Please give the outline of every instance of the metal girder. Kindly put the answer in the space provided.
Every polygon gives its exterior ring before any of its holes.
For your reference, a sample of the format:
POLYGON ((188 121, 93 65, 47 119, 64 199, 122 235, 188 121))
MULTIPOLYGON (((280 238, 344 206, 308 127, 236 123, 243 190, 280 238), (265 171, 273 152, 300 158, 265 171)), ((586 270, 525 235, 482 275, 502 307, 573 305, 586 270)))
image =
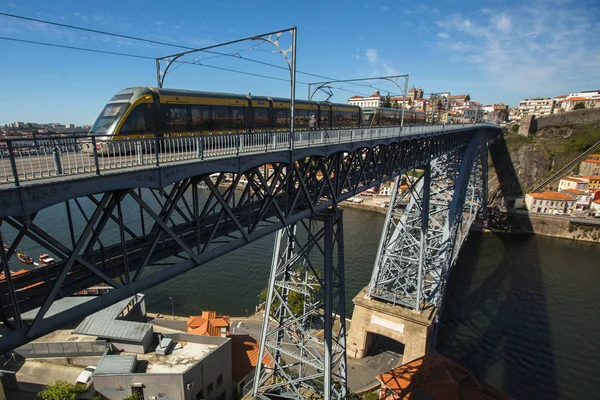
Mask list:
POLYGON ((264 364, 258 363, 253 384, 253 395, 269 398, 300 398, 345 399, 348 393, 347 386, 343 230, 341 209, 334 208, 314 215, 310 219, 278 231, 275 242, 258 359, 263 360, 264 364), (323 338, 318 334, 323 331, 323 338))
POLYGON ((322 155, 306 155, 292 163, 277 161, 251 168, 240 174, 221 172, 215 176, 199 175, 183 179, 163 189, 146 189, 124 188, 99 195, 72 198, 76 206, 43 209, 27 217, 4 217, 1 230, 10 248, 6 255, 8 265, 16 267, 13 255, 23 239, 33 240, 57 260, 56 264, 27 272, 0 282, 0 305, 3 318, 16 335, 5 334, 0 341, 0 350, 7 350, 118 301, 215 258, 324 210, 362 191, 394 178, 405 171, 442 154, 467 145, 470 135, 465 133, 460 135, 441 135, 422 140, 410 140, 322 155), (116 287, 109 296, 103 295, 103 300, 50 317, 43 317, 55 299, 71 295, 101 282, 116 287), (19 314, 41 306, 43 311, 31 330, 27 324, 18 329, 19 314), (163 269, 148 268, 154 263, 175 255, 181 256, 182 261, 163 269), (68 222, 63 229, 53 221, 62 219, 68 222))
POLYGON ((456 149, 426 164, 419 179, 413 179, 415 174, 405 176, 409 189, 403 196, 399 195, 401 179, 397 177, 394 185, 391 203, 387 215, 369 288, 370 296, 419 311, 440 305, 447 276, 472 223, 480 211, 485 208, 485 196, 487 173, 487 150, 485 136, 479 135, 473 137, 466 147, 456 149), (406 196, 409 200, 406 206, 406 196))

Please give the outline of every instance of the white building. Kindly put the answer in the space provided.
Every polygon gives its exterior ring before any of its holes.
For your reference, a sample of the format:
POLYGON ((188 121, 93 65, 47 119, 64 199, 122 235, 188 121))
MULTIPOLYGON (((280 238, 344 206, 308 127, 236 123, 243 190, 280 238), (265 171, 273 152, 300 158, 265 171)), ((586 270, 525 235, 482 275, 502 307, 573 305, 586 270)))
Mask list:
POLYGON ((567 189, 560 192, 567 195, 572 197, 576 201, 572 206, 571 211, 575 211, 578 212, 586 210, 590 208, 590 204, 593 198, 593 193, 581 190, 571 189, 567 189))
POLYGON ((593 201, 590 206, 590 210, 593 211, 594 215, 596 216, 600 216, 600 199, 593 201))
POLYGON ((575 202, 575 199, 568 195, 552 191, 547 191, 540 193, 527 193, 525 200, 526 206, 529 212, 551 214, 562 214, 571 209, 575 202))
POLYGON ((375 108, 380 107, 384 99, 384 97, 380 95, 380 93, 377 89, 371 96, 367 97, 357 95, 352 97, 348 99, 348 104, 355 105, 365 108, 375 108))
POLYGON ((531 115, 538 116, 550 115, 553 113, 554 105, 554 100, 550 98, 532 98, 528 99, 525 99, 519 103, 518 112, 520 117, 531 115))
POLYGON ((559 192, 566 189, 570 189, 581 190, 583 191, 587 189, 588 180, 571 177, 566 177, 559 180, 558 190, 559 192))

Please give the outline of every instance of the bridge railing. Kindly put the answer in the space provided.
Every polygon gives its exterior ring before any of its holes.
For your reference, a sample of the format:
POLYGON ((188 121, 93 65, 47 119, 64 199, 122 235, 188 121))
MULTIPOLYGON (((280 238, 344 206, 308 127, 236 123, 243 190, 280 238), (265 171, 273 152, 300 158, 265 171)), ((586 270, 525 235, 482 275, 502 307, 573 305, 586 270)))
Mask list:
POLYGON ((458 131, 474 128, 473 124, 458 124, 454 125, 436 125, 395 127, 353 128, 307 131, 296 131, 292 143, 290 132, 282 131, 227 133, 207 135, 173 134, 157 134, 149 138, 134 138, 122 140, 108 140, 109 138, 96 135, 73 135, 68 137, 56 135, 48 135, 41 139, 17 138, 0 141, 0 184, 13 184, 18 186, 23 182, 58 177, 85 174, 101 175, 103 171, 145 166, 158 166, 188 160, 201 160, 277 151, 293 148, 303 148, 376 139, 450 131, 458 131))

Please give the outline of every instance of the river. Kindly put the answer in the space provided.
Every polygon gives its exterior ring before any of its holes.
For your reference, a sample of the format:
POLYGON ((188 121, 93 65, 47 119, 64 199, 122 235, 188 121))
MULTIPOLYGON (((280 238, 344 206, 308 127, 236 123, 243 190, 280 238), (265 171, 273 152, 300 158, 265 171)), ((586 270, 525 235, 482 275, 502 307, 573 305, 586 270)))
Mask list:
MULTIPOLYGON (((442 313, 438 348, 440 352, 470 369, 479 377, 517 399, 596 399, 600 390, 600 318, 595 309, 600 299, 600 245, 542 237, 513 237, 490 234, 472 233, 466 241, 451 275, 442 313)), ((258 302, 258 294, 267 284, 274 234, 146 291, 147 306, 150 311, 169 314, 173 311, 178 315, 198 314, 203 310, 216 310, 220 313, 238 316, 253 311, 258 302)), ((344 228, 347 306, 348 314, 352 312, 351 300, 369 281, 384 219, 383 214, 347 208, 344 212, 344 228)), ((37 221, 45 225, 63 226, 55 234, 60 241, 70 242, 65 224, 55 224, 60 206, 56 206, 37 221)), ((21 246, 33 256, 44 250, 26 238, 21 246)), ((125 207, 126 213, 126 219, 136 214, 138 209, 125 207)), ((118 238, 118 232, 114 226, 112 235, 118 238)), ((76 221, 80 230, 84 221, 76 221)))

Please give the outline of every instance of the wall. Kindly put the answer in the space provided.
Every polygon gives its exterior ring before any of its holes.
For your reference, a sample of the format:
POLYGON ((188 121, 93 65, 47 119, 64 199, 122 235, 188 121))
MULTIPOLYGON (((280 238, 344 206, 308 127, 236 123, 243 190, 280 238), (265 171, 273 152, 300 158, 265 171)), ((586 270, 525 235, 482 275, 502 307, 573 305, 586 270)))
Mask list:
POLYGON ((560 114, 556 114, 549 116, 539 117, 537 120, 537 130, 547 127, 554 127, 578 124, 600 121, 600 108, 593 108, 595 109, 578 110, 560 114))
POLYGON ((509 215, 503 214, 488 223, 488 228, 493 231, 497 231, 515 233, 531 233, 540 235, 568 239, 586 241, 600 243, 600 219, 591 219, 589 224, 574 223, 570 221, 570 217, 537 215, 531 214, 530 215, 513 213, 509 215), (597 225, 592 224, 598 221, 597 225))

